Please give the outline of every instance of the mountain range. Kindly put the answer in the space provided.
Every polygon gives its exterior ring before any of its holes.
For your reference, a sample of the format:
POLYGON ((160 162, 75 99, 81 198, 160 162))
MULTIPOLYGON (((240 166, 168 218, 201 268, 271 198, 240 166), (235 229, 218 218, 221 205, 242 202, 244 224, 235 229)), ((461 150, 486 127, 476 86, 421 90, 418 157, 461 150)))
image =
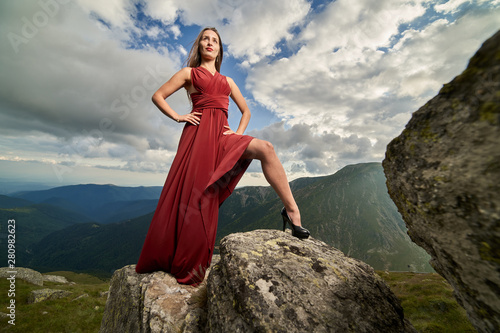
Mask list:
MULTIPOLYGON (((18 266, 30 267, 42 271, 66 270, 91 272, 95 274, 109 275, 116 269, 136 262, 161 191, 161 187, 125 187, 89 184, 58 187, 47 190, 22 192, 0 197, 0 215, 2 222, 12 218, 16 218, 18 266)), ((367 163, 347 166, 333 175, 298 179, 290 183, 293 192, 301 211, 303 225, 311 231, 312 236, 339 249, 349 256, 365 261, 376 269, 396 271, 432 271, 427 253, 411 241, 406 233, 406 226, 387 192, 383 171, 380 163, 367 163)), ((282 229, 282 222, 280 214, 281 202, 270 187, 252 186, 236 189, 230 197, 221 205, 216 245, 222 237, 231 233, 259 229, 282 229)), ((0 229, 0 242, 5 242, 5 230, 0 229)))
POLYGON ((46 190, 31 191, 16 193, 12 195, 17 198, 26 200, 30 202, 48 204, 65 209, 69 209, 84 215, 96 222, 105 223, 116 222, 133 217, 137 217, 148 213, 155 210, 162 188, 161 186, 149 187, 123 187, 112 185, 105 185, 87 184, 85 185, 74 185, 58 187, 46 190))

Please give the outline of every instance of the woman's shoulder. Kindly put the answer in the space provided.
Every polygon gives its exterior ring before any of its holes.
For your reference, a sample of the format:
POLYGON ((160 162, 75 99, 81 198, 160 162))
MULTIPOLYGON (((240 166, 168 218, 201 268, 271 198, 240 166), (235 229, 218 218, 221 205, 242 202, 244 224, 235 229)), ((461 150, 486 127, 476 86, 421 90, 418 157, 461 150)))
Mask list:
POLYGON ((177 71, 174 75, 175 76, 190 77, 191 71, 191 67, 184 67, 177 71))
POLYGON ((174 77, 179 77, 177 78, 182 79, 185 81, 190 81, 191 79, 191 72, 192 68, 190 67, 185 67, 183 68, 182 68, 174 74, 174 77))
POLYGON ((185 74, 190 74, 193 68, 194 67, 184 67, 178 72, 185 74))
POLYGON ((228 83, 231 88, 235 85, 236 85, 234 81, 231 77, 227 76, 224 76, 226 79, 228 83))

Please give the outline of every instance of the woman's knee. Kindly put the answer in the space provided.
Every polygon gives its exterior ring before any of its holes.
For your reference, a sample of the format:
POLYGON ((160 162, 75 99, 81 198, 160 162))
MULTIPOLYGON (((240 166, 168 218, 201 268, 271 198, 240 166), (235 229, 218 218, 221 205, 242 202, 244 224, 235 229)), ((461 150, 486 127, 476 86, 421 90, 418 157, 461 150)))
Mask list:
POLYGON ((259 151, 259 155, 263 156, 263 157, 275 154, 274 148, 272 144, 268 141, 263 140, 259 140, 259 145, 258 147, 259 151))
POLYGON ((273 145, 269 142, 264 140, 258 139, 253 139, 244 154, 243 157, 244 158, 259 159, 260 160, 265 158, 271 154, 275 154, 273 145))

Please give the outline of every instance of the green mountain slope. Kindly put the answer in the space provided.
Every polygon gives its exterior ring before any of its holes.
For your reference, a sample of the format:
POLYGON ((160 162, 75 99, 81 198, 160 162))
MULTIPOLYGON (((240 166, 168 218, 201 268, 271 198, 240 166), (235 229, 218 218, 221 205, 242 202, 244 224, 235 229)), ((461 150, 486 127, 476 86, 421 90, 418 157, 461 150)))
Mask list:
MULTIPOLYGON (((315 181, 295 190, 294 195, 300 208, 304 226, 310 230, 313 236, 337 248, 352 257, 365 261, 377 269, 392 270, 402 270, 433 271, 428 262, 430 258, 425 251, 412 242, 406 232, 406 227, 396 207, 388 195, 385 183, 385 178, 380 162, 347 166, 335 174, 319 178, 315 181)), ((221 208, 218 238, 233 232, 254 230, 259 228, 282 229, 282 221, 279 212, 282 206, 281 202, 271 190, 272 194, 248 196, 247 193, 234 192, 228 206, 224 203, 221 208), (244 202, 258 200, 260 205, 242 205, 238 208, 234 202, 244 202)))
POLYGON ((155 210, 158 202, 158 198, 154 199, 142 200, 120 201, 108 203, 96 209, 93 214, 99 217, 99 221, 103 223, 112 223, 131 219, 139 217, 149 213, 155 210))
POLYGON ((41 271, 59 270, 84 271, 111 275, 113 271, 126 265, 136 263, 138 259, 153 213, 138 218, 118 223, 106 224, 87 223, 75 225, 52 233, 41 240, 33 250, 33 258, 29 265, 41 271))
POLYGON ((15 220, 16 259, 16 265, 20 266, 24 265, 30 260, 32 252, 32 247, 45 237, 55 231, 60 230, 74 224, 89 222, 89 218, 81 214, 57 207, 46 204, 33 204, 29 206, 10 208, 0 208, 0 235, 0 248, 6 248, 7 230, 7 220, 15 220))
POLYGON ((33 202, 27 200, 16 198, 11 197, 4 195, 0 195, 0 208, 12 208, 28 206, 33 204, 33 202))

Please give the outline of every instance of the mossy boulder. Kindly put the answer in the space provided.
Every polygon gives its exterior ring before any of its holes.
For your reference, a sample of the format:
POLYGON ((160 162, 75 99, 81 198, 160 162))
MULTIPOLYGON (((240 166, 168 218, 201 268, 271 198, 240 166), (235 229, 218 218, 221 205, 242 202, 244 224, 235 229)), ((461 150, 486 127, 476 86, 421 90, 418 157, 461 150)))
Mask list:
POLYGON ((432 257, 431 264, 453 287, 458 301, 466 310, 472 323, 479 332, 497 332, 500 324, 500 190, 500 30, 484 43, 470 61, 466 70, 442 88, 439 94, 414 113, 403 132, 388 145, 383 165, 386 176, 389 193, 406 223, 411 239, 426 250, 432 257))
POLYGON ((207 303, 208 332, 396 332, 416 332, 413 327, 405 318, 399 301, 382 279, 378 276, 370 266, 360 261, 346 256, 340 251, 312 237, 306 240, 299 240, 289 233, 273 230, 257 230, 252 232, 231 234, 223 239, 220 246, 221 259, 212 269, 207 281, 207 303))
POLYGON ((2 267, 0 270, 0 278, 6 278, 10 277, 14 275, 16 279, 20 279, 32 284, 38 285, 39 286, 43 286, 43 280, 44 282, 43 276, 40 272, 27 268, 20 267, 10 268, 6 267, 2 267))
POLYGON ((45 289, 33 290, 30 294, 30 295, 28 299, 28 303, 36 303, 48 300, 55 299, 63 298, 68 296, 72 294, 72 292, 65 290, 49 289, 45 289))
POLYGON ((52 282, 62 284, 68 284, 69 282, 66 277, 62 276, 53 275, 43 274, 43 281, 52 282))

